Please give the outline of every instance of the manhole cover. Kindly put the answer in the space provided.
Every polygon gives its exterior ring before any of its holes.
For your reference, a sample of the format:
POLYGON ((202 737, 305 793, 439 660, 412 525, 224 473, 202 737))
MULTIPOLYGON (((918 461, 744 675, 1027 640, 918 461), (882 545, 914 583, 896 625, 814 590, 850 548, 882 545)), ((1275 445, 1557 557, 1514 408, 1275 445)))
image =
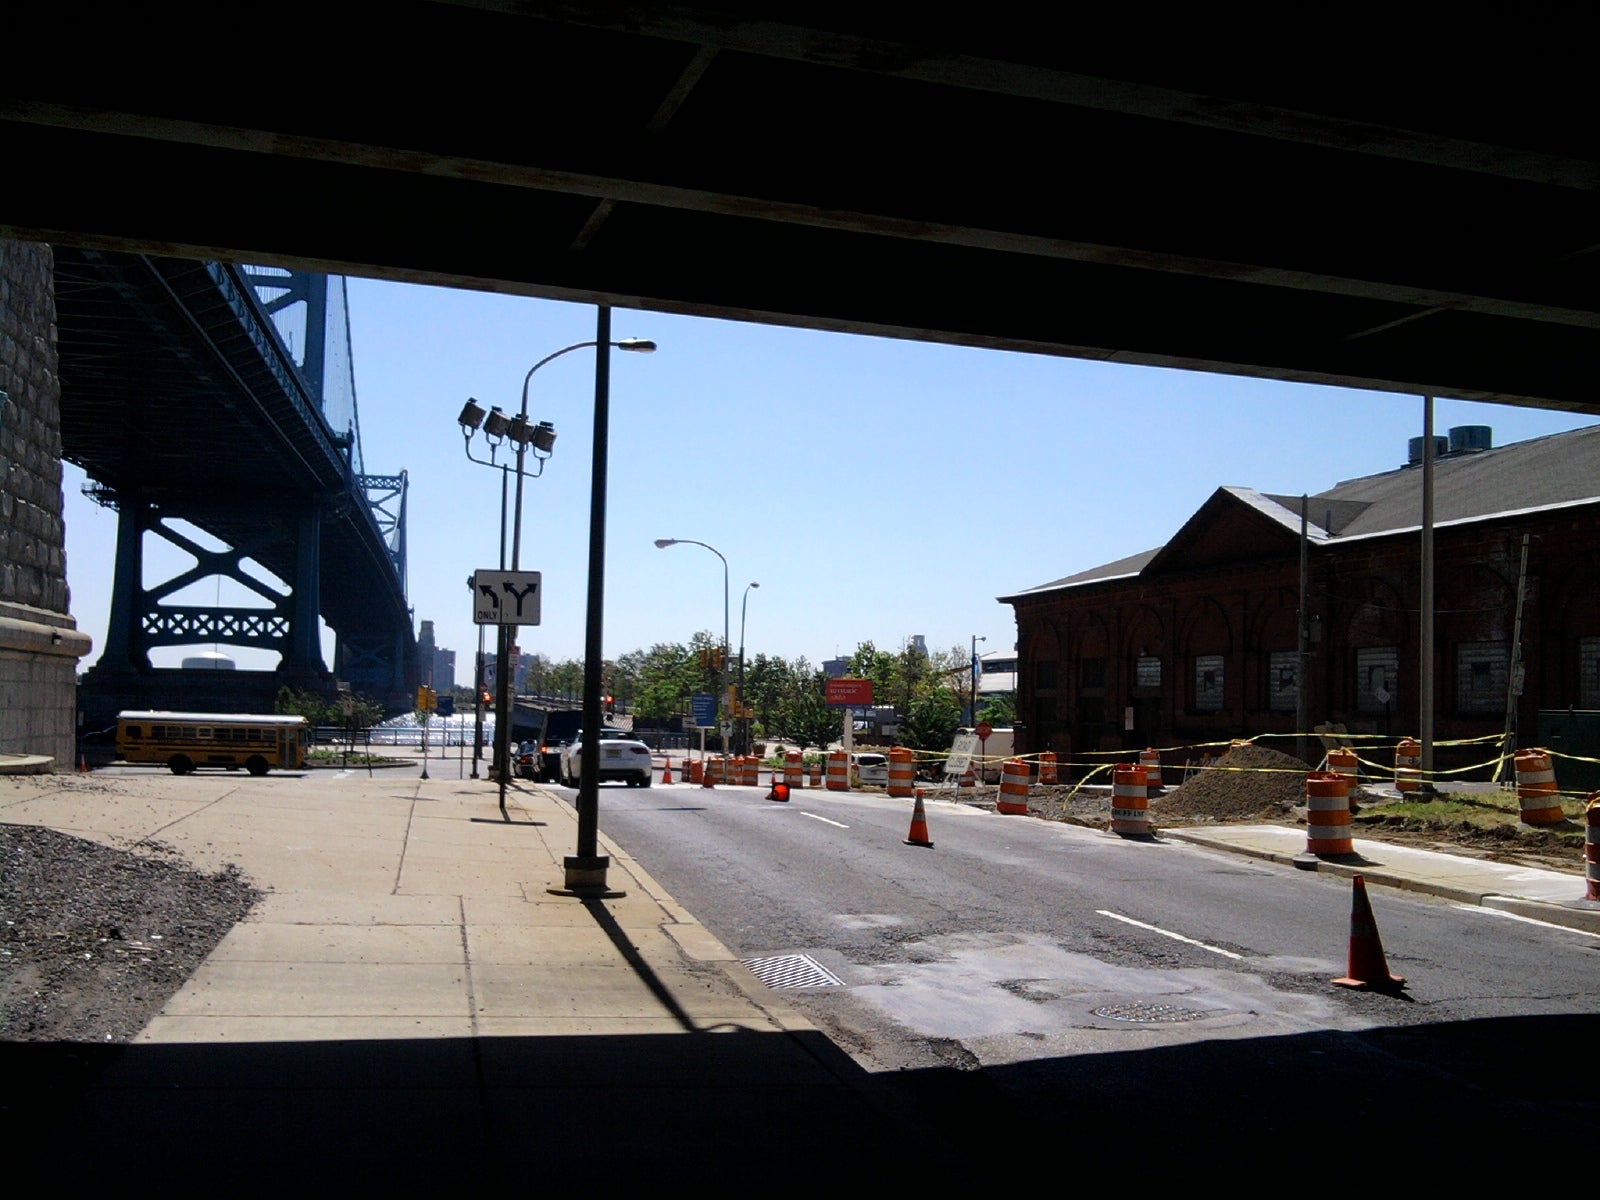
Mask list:
POLYGON ((1134 1004, 1104 1006, 1093 1010, 1095 1016, 1132 1023, 1178 1023, 1204 1018, 1205 1013, 1172 1005, 1158 1004, 1132 1003, 1134 1004))
POLYGON ((787 988, 841 986, 843 982, 812 959, 804 955, 788 955, 775 957, 743 960, 744 964, 769 988, 787 988))

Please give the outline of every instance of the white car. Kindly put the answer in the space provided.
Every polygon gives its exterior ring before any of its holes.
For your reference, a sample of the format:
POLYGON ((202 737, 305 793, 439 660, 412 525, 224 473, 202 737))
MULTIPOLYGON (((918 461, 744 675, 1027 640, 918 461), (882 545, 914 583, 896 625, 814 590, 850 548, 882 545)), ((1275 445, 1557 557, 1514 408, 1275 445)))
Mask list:
POLYGON ((888 761, 886 755, 879 753, 857 753, 850 756, 849 765, 859 784, 869 786, 887 786, 888 772, 888 761))
MULTIPOLYGON (((598 781, 625 781, 629 786, 650 787, 652 780, 652 753, 649 747, 625 731, 605 727, 599 734, 599 760, 598 781)), ((581 732, 562 750, 560 771, 562 783, 571 788, 579 785, 582 767, 582 736, 581 732)))

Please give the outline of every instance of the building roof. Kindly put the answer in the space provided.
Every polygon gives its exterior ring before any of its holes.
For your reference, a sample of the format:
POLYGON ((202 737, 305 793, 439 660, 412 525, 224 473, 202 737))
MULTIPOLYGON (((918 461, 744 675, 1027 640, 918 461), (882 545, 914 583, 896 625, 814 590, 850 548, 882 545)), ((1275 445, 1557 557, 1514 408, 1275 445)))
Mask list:
MULTIPOLYGON (((1531 511, 1600 502, 1600 424, 1494 448, 1443 455, 1435 461, 1433 514, 1435 526, 1485 521, 1531 511)), ((1421 463, 1340 483, 1307 499, 1307 536, 1314 545, 1327 545, 1421 529, 1421 463)), ((1069 588, 1139 576, 1153 561, 1173 555, 1173 548, 1209 508, 1222 504, 1241 504, 1299 536, 1302 497, 1266 494, 1247 487, 1220 487, 1165 545, 999 598, 1002 603, 1069 588)))

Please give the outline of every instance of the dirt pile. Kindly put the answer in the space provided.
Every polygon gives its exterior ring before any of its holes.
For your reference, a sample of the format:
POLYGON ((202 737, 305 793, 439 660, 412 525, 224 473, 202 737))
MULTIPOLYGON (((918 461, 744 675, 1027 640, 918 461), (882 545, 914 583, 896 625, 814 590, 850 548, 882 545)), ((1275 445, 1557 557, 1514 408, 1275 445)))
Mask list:
POLYGON ((1155 824, 1191 824, 1223 821, 1280 820, 1304 802, 1307 764, 1298 758, 1265 747, 1248 744, 1229 750, 1210 767, 1194 773, 1180 786, 1150 801, 1150 815, 1155 824))

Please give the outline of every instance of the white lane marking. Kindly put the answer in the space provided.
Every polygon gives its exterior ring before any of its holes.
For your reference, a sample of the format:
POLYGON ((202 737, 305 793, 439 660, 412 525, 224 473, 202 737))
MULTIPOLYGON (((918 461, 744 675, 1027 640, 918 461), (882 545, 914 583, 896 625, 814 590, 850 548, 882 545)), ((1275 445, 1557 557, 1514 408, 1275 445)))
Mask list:
POLYGON ((801 815, 815 819, 842 829, 846 829, 850 826, 832 820, 828 818, 809 812, 802 811, 801 815))
POLYGON ((1242 960, 1243 956, 1175 933, 1147 923, 1106 910, 1096 910, 1099 914, 1197 947, 1236 960, 1242 960))
POLYGON ((1463 904, 1452 906, 1462 911, 1517 921, 1541 927, 1569 932, 1576 932, 1581 935, 1594 936, 1581 930, 1575 930, 1568 926, 1548 922, 1492 908, 1463 904))

